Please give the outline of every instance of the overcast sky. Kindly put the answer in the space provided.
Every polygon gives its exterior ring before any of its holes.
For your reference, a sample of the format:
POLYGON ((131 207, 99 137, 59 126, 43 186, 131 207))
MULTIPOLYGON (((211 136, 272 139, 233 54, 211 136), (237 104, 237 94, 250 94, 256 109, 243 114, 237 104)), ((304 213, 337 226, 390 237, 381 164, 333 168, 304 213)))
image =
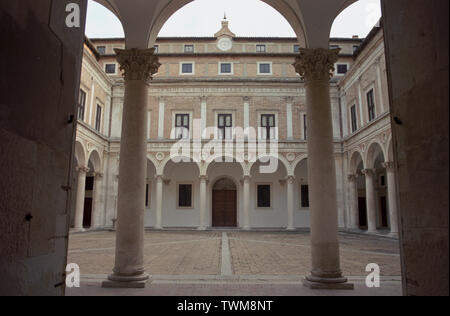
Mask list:
MULTIPOLYGON (((220 22, 223 18, 225 11, 230 23, 230 29, 238 36, 260 36, 291 37, 296 36, 286 20, 273 8, 259 0, 196 0, 181 9, 170 18, 161 31, 159 36, 213 36, 220 28, 220 22), (249 11, 251 14, 249 19, 249 11)), ((376 23, 381 16, 380 0, 360 0, 340 14, 335 22, 331 33, 331 37, 350 37, 354 35, 365 37, 376 23)), ((91 38, 106 37, 123 37, 123 31, 119 20, 104 7, 93 1, 89 0, 86 35, 91 38)))

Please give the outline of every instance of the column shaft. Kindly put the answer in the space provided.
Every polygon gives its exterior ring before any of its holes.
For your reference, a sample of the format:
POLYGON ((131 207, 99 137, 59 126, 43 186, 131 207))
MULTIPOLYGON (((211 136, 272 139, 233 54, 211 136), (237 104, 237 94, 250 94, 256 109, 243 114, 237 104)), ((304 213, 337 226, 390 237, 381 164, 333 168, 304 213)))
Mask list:
POLYGON ((74 228, 77 230, 82 230, 83 228, 83 221, 84 211, 85 197, 86 177, 86 173, 90 170, 85 167, 77 167, 78 174, 77 187, 75 217, 75 221, 74 228))
POLYGON ((377 228, 376 217, 376 206, 375 195, 374 180, 373 175, 374 173, 372 169, 367 169, 362 172, 365 174, 366 192, 367 219, 368 223, 368 232, 376 232, 377 228))
POLYGON ((308 131, 308 171, 310 194, 311 249, 312 261, 312 268, 311 275, 306 278, 305 285, 314 288, 353 288, 342 275, 340 267, 340 254, 338 236, 338 225, 336 179, 332 122, 329 79, 333 70, 334 64, 337 60, 339 50, 317 49, 301 49, 301 55, 296 58, 295 69, 305 79, 308 131))
POLYGON ((294 191, 295 181, 294 177, 291 176, 287 178, 287 203, 288 221, 287 230, 293 230, 295 229, 294 224, 294 191))
POLYGON ((386 170, 387 175, 388 195, 389 216, 390 220, 390 229, 392 234, 398 234, 398 225, 397 202, 397 198, 395 178, 394 164, 392 162, 384 163, 386 170))
POLYGON ((359 220, 358 199, 357 179, 357 175, 349 175, 348 177, 349 191, 349 197, 350 219, 350 228, 353 229, 358 229, 359 227, 359 220))
POLYGON ((200 179, 200 217, 199 230, 205 230, 206 228, 206 224, 205 219, 206 219, 207 191, 207 177, 205 176, 201 176, 200 179))
POLYGON ((155 178, 157 179, 156 184, 156 219, 155 228, 158 229, 162 229, 162 216, 163 196, 163 175, 159 175, 155 178))
POLYGON ((250 229, 249 216, 250 196, 250 176, 244 176, 243 183, 243 229, 248 230, 250 229))
POLYGON ((93 211, 91 225, 92 228, 97 228, 102 226, 102 201, 103 203, 102 196, 103 178, 102 174, 97 173, 96 175, 95 173, 94 187, 93 198, 94 196, 93 203, 93 211))

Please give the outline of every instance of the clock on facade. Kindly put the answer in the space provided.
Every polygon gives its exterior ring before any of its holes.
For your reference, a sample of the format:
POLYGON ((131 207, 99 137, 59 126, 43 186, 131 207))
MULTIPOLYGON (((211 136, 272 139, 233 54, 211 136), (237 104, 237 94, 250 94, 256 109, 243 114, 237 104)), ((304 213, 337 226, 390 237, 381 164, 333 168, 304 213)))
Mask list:
POLYGON ((223 51, 227 51, 231 49, 232 47, 232 43, 231 39, 227 38, 223 38, 218 41, 218 48, 223 51))

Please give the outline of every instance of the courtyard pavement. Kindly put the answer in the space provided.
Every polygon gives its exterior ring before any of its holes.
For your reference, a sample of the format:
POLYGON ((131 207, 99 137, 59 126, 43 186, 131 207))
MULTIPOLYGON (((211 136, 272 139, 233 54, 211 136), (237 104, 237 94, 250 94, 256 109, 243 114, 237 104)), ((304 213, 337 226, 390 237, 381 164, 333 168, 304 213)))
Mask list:
POLYGON ((101 283, 112 270, 114 264, 115 232, 89 232, 70 235, 68 263, 75 263, 79 265, 82 277, 81 288, 67 289, 67 295, 166 295, 189 296, 241 296, 326 295, 401 295, 400 268, 400 258, 397 240, 372 236, 340 233, 341 263, 343 272, 355 286, 355 291, 324 291, 310 290, 302 286, 301 279, 310 272, 310 256, 309 233, 297 232, 187 231, 150 231, 145 233, 144 254, 145 269, 152 277, 145 289, 101 289, 101 283), (380 265, 381 277, 381 288, 369 288, 365 287, 366 267, 370 262, 380 265))

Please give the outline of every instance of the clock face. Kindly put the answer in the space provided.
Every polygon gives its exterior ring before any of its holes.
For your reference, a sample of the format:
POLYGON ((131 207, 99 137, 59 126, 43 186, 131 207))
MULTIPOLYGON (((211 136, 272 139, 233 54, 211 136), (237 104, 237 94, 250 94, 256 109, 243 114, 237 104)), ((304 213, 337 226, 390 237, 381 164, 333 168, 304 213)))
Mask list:
POLYGON ((231 49, 232 47, 232 43, 231 39, 227 38, 222 38, 218 43, 218 48, 223 51, 227 51, 231 49))

